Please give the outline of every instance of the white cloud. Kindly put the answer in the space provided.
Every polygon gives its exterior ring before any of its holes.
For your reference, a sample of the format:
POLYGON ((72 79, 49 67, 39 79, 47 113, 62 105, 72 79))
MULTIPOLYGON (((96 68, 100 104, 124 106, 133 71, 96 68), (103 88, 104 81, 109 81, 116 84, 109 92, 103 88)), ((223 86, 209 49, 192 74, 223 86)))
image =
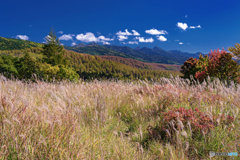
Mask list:
POLYGON ((180 42, 178 43, 181 45, 184 43, 180 42))
POLYGON ((136 41, 129 41, 128 44, 138 44, 138 42, 136 41))
POLYGON ((178 41, 180 40, 176 40, 174 41, 178 41))
POLYGON ((112 38, 107 38, 104 36, 95 37, 95 35, 93 33, 89 32, 88 31, 85 35, 83 34, 78 34, 76 37, 76 39, 81 41, 84 42, 88 43, 89 42, 102 42, 104 44, 109 44, 111 43, 105 41, 113 41, 114 39, 115 38, 110 39, 112 38))
POLYGON ((102 44, 110 45, 110 43, 109 42, 105 42, 102 44))
POLYGON ((30 38, 28 36, 24 35, 17 35, 16 38, 18 38, 22 40, 28 40, 30 38))
POLYGON ((128 39, 128 36, 120 35, 118 37, 119 42, 120 41, 122 41, 128 39))
POLYGON ((152 37, 147 39, 144 39, 144 37, 138 37, 134 38, 139 40, 139 42, 152 43, 154 40, 152 37))
POLYGON ((120 31, 116 33, 116 35, 121 36, 131 35, 133 34, 127 31, 129 30, 125 29, 125 32, 120 31))
POLYGON ((74 42, 70 44, 72 45, 70 46, 73 46, 77 44, 74 42))
POLYGON ((100 36, 98 37, 99 41, 103 40, 104 41, 113 41, 114 39, 107 38, 104 36, 100 36))
POLYGON ((59 31, 58 33, 63 34, 63 31, 59 31))
POLYGON ((186 30, 188 27, 189 26, 185 23, 178 22, 177 25, 177 27, 181 28, 182 30, 186 30))
POLYGON ((197 26, 190 26, 189 28, 193 29, 200 28, 202 27, 199 25, 197 26))
POLYGON ((164 36, 160 36, 159 35, 158 40, 164 42, 162 41, 167 41, 167 37, 166 39, 164 36))
POLYGON ((189 15, 185 15, 185 18, 189 17, 187 16, 189 15))
POLYGON ((84 42, 88 43, 89 42, 98 42, 98 38, 96 38, 94 34, 90 32, 88 32, 84 35, 85 34, 78 34, 76 37, 76 39, 81 41, 84 42))
POLYGON ((99 36, 98 38, 98 42, 102 42, 104 44, 110 44, 110 43, 106 41, 113 41, 115 39, 111 38, 113 39, 107 38, 104 36, 99 36))
POLYGON ((140 35, 136 30, 132 30, 134 36, 140 36, 140 35))
POLYGON ((69 40, 73 40, 72 37, 72 36, 76 36, 73 34, 67 34, 69 35, 65 34, 61 36, 60 35, 59 40, 64 40, 68 41, 69 40))
POLYGON ((145 30, 146 33, 153 35, 167 34, 168 34, 168 32, 164 30, 151 29, 149 30, 145 30))

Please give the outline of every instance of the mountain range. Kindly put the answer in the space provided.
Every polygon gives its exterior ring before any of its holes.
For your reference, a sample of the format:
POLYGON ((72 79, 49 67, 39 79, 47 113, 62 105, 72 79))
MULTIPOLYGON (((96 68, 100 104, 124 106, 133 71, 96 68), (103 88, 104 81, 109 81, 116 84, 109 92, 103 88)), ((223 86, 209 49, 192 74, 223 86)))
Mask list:
POLYGON ((203 53, 199 52, 195 53, 194 54, 186 52, 182 52, 178 50, 174 50, 166 51, 158 47, 157 46, 151 49, 151 48, 144 47, 142 48, 138 46, 139 47, 133 48, 135 49, 125 46, 105 45, 101 46, 94 42, 92 42, 88 44, 81 43, 70 47, 71 46, 63 46, 68 50, 72 50, 76 52, 89 54, 94 55, 95 55, 116 56, 125 58, 129 58, 149 63, 156 63, 171 64, 182 65, 187 59, 191 57, 195 58, 199 58, 199 55, 203 53))

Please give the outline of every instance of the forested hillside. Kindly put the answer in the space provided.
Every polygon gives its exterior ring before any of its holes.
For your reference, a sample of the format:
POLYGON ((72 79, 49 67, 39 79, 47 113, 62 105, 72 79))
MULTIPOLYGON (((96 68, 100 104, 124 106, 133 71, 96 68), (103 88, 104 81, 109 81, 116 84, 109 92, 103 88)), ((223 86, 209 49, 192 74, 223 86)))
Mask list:
POLYGON ((30 41, 17 39, 7 38, 0 37, 0 50, 16 50, 28 48, 35 47, 42 47, 42 44, 30 41))

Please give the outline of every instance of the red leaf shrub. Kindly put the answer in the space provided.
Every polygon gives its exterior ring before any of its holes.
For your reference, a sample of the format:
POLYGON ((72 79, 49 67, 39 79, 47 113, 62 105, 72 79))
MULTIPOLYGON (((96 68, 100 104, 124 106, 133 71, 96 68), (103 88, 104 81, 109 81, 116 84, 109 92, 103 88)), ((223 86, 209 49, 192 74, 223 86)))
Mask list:
POLYGON ((193 138, 201 136, 207 134, 213 129, 217 126, 221 124, 223 125, 227 125, 231 124, 234 120, 235 119, 231 116, 219 115, 211 117, 203 112, 196 108, 194 110, 190 109, 180 108, 176 108, 167 112, 163 112, 163 121, 159 122, 161 123, 155 127, 149 126, 148 128, 149 136, 154 138, 152 134, 153 130, 154 131, 157 136, 155 139, 159 138, 157 137, 161 137, 161 139, 165 139, 172 140, 174 136, 177 131, 181 131, 188 128, 191 132, 193 138), (157 130, 159 134, 156 134, 157 130))

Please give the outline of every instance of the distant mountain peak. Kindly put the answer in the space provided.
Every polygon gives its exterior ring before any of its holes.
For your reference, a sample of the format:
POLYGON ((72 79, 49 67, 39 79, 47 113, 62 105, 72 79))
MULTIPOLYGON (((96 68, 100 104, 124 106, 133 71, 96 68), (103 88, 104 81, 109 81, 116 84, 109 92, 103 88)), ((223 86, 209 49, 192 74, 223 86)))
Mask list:
POLYGON ((80 43, 76 45, 73 46, 76 47, 86 47, 86 44, 82 43, 80 43))
POLYGON ((161 51, 164 50, 159 47, 155 46, 153 49, 153 50, 157 50, 161 51))
POLYGON ((138 46, 134 49, 136 50, 140 50, 141 48, 142 47, 138 46))
POLYGON ((87 46, 95 46, 99 45, 95 42, 90 42, 92 43, 87 44, 87 46))

